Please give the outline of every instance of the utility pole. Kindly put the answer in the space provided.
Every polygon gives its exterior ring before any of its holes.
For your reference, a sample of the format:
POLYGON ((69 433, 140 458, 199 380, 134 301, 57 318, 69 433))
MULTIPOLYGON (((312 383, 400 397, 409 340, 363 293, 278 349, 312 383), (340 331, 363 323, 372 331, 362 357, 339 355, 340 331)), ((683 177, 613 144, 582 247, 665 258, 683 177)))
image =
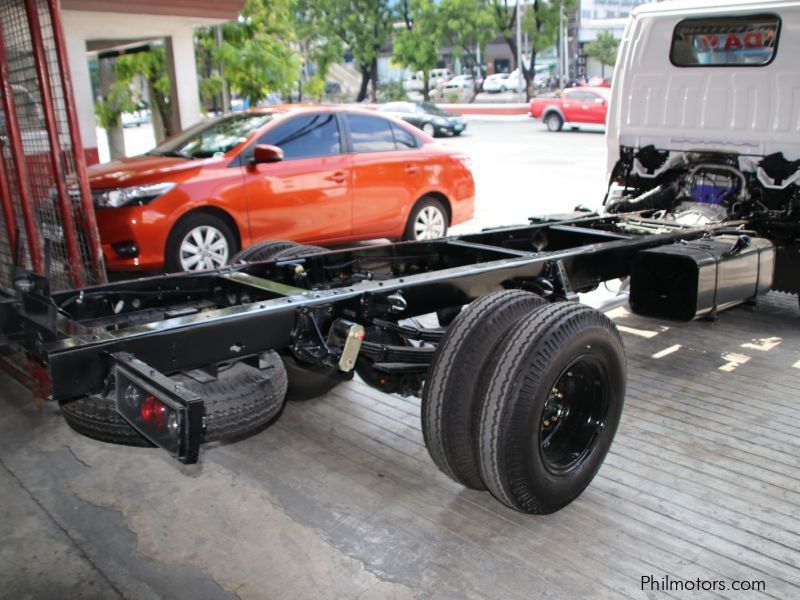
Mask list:
POLYGON ((563 2, 559 2, 559 27, 558 36, 559 42, 557 55, 559 59, 559 78, 560 88, 564 90, 565 82, 565 77, 564 68, 565 60, 563 54, 564 54, 563 33, 563 2))
POLYGON ((521 94, 524 79, 523 72, 523 67, 521 57, 521 7, 520 0, 516 0, 516 35, 517 57, 517 70, 518 74, 517 81, 517 94, 521 94))
POLYGON ((563 9, 564 7, 563 0, 561 0, 561 11, 563 28, 560 33, 562 41, 563 49, 564 73, 566 79, 569 79, 570 72, 569 61, 569 57, 568 16, 563 16, 563 9))

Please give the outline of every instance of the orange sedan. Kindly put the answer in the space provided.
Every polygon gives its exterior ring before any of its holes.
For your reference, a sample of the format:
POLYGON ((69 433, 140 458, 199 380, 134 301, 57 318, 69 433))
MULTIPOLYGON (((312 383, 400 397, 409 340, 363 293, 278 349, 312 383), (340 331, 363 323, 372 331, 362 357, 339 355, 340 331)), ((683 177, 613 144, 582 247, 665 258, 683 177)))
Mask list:
POLYGON ((285 107, 232 114, 206 121, 170 139, 147 154, 92 167, 88 172, 105 256, 109 270, 143 270, 194 271, 225 265, 236 251, 266 239, 285 239, 314 244, 334 244, 377 238, 424 240, 445 236, 448 226, 471 219, 474 207, 474 184, 467 155, 446 148, 406 123, 370 111, 329 107, 285 107))

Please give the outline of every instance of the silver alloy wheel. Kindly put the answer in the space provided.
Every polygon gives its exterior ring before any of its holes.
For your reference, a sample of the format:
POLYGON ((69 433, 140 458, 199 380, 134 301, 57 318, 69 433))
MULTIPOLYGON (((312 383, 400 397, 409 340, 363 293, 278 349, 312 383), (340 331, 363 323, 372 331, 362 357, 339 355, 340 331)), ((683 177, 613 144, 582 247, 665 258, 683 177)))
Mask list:
POLYGON ((546 118, 546 123, 548 130, 552 132, 556 132, 560 130, 562 126, 562 120, 560 116, 556 113, 552 113, 546 118))
POLYGON ((435 134, 435 128, 433 124, 431 123, 425 123, 422 128, 422 131, 427 134, 433 137, 435 134))
POLYGON ((417 215, 414 221, 413 231, 415 240, 427 240, 439 238, 445 235, 446 231, 446 220, 444 215, 438 207, 431 205, 423 207, 417 215))
POLYGON ((220 267, 227 263, 230 253, 229 242, 223 233, 213 226, 203 225, 190 230, 182 240, 179 250, 179 259, 181 267, 184 271, 198 271, 220 267))

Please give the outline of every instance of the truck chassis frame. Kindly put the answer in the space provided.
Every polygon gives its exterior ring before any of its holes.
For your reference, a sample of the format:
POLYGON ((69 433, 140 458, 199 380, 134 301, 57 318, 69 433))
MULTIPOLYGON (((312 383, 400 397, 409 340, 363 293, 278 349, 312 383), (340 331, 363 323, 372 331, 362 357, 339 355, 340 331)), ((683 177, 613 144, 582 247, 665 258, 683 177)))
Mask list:
MULTIPOLYGON (((19 268, 15 282, 17 297, 0 303, 0 330, 5 342, 17 344, 49 370, 53 400, 66 401, 103 391, 122 378, 153 392, 167 405, 183 412, 177 446, 141 432, 185 463, 196 462, 204 432, 203 399, 170 382, 169 374, 202 370, 213 378, 217 364, 242 360, 254 361, 267 350, 287 352, 305 364, 322 366, 346 375, 364 359, 372 375, 363 378, 380 389, 418 395, 436 347, 447 329, 403 324, 398 321, 430 313, 456 309, 492 292, 517 289, 532 292, 551 302, 577 299, 577 293, 591 290, 603 282, 629 276, 635 256, 643 250, 715 235, 744 225, 730 222, 706 227, 689 227, 655 219, 645 212, 607 216, 583 213, 531 219, 530 224, 429 241, 367 245, 282 259, 234 264, 212 271, 151 277, 50 294, 45 278, 19 268), (395 385, 383 388, 370 379, 394 381, 395 385), (371 340, 365 330, 389 335, 371 340)), ((117 410, 128 419, 118 399, 117 410)))

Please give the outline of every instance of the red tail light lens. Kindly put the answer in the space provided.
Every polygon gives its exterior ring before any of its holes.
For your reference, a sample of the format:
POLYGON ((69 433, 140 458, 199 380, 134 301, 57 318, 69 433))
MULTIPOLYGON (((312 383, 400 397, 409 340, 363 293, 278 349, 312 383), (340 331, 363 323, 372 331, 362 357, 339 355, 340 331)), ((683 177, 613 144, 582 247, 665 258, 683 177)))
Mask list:
POLYGON ((163 429, 166 422, 166 417, 167 409, 154 395, 149 395, 143 402, 141 405, 140 412, 142 420, 146 423, 158 429, 163 429))

